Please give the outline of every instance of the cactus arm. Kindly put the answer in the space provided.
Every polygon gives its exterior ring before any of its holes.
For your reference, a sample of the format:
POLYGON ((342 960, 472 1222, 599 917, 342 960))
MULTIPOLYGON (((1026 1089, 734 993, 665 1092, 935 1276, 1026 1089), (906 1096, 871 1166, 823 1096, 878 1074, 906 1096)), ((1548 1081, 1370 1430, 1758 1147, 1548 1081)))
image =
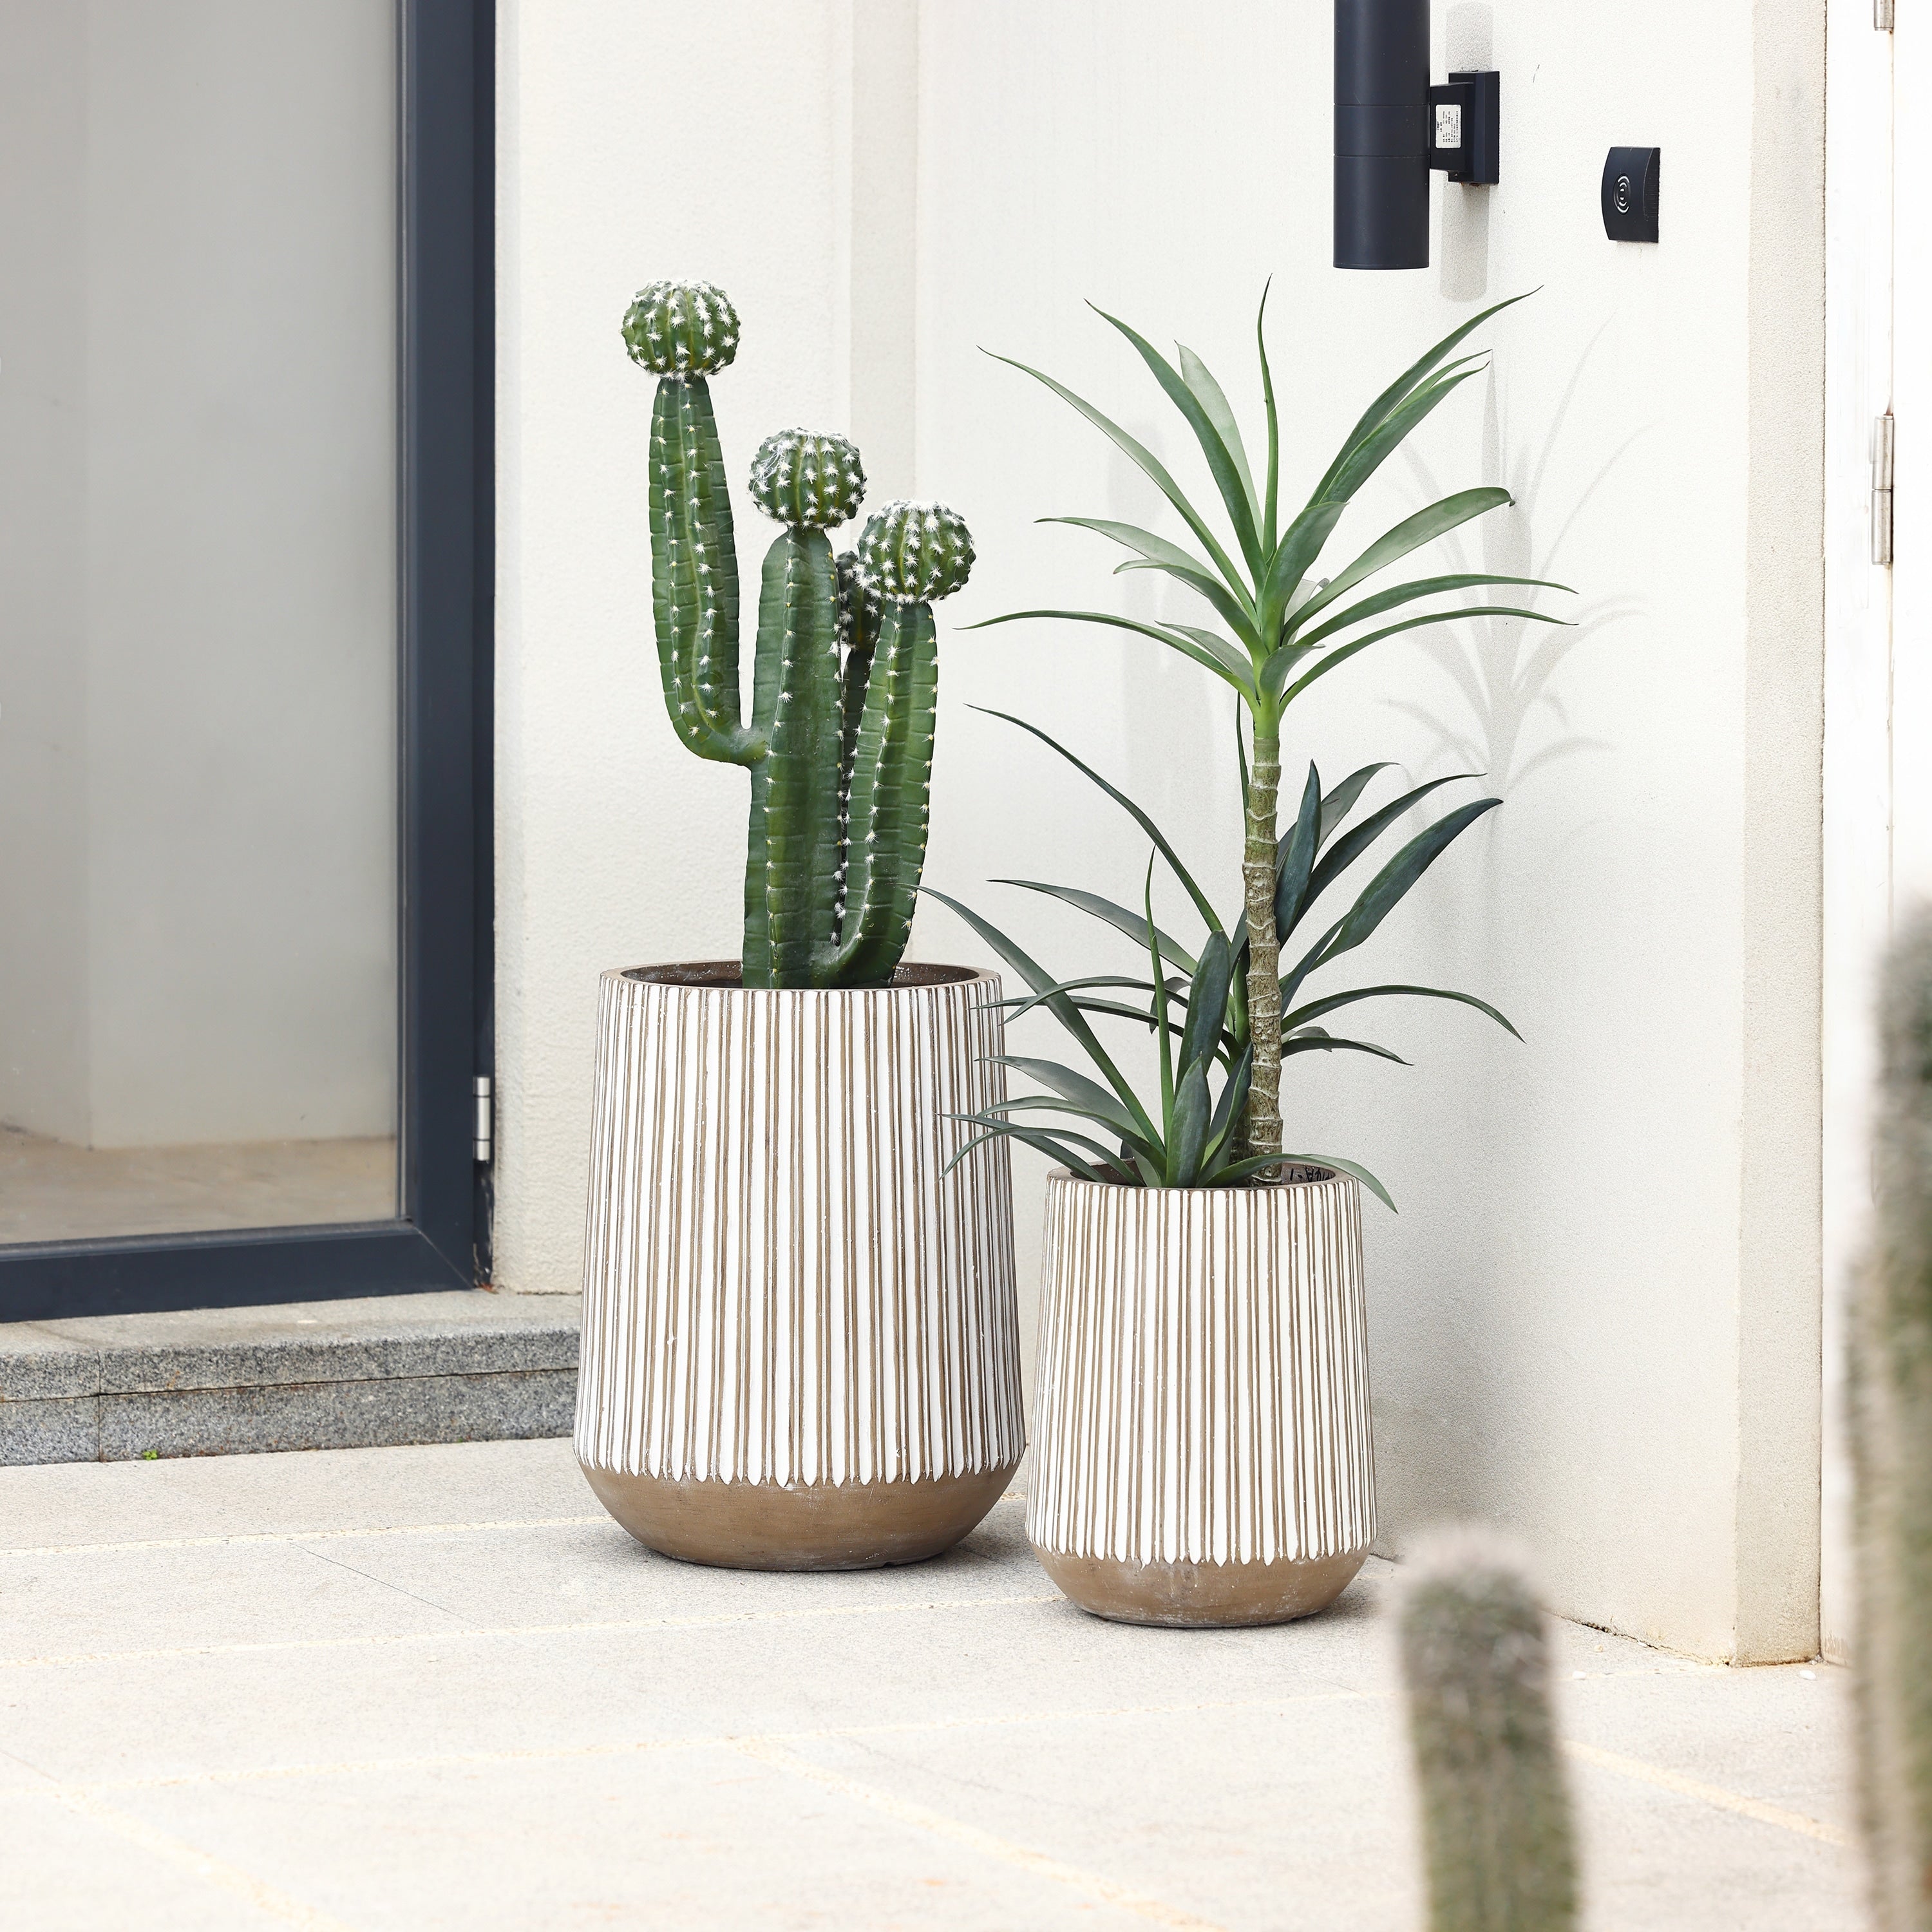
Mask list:
POLYGON ((1577 1882, 1572 1824, 1550 1700, 1547 1642, 1541 1612, 1515 1559, 1478 1532, 1445 1532, 1407 1565, 1397 1615, 1401 1658, 1421 1813, 1431 1932, 1573 1932, 1576 1918, 1577 1882))
POLYGON ((878 632, 881 604, 866 584, 854 554, 847 550, 837 556, 839 642, 844 655, 842 674, 842 722, 839 783, 842 840, 844 838, 854 763, 878 632))
POLYGON ((872 653, 854 650, 848 653, 842 675, 841 806, 849 802, 855 758, 872 671, 872 653))
POLYGON ((763 746, 740 723, 739 595, 734 528, 723 460, 706 382, 702 376, 670 377, 658 383, 651 431, 651 518, 654 616, 666 710, 681 741, 700 758, 747 764, 763 756, 763 746))
POLYGON ((888 984, 907 945, 926 847, 937 696, 937 636, 929 604, 888 603, 882 614, 852 761, 844 910, 838 945, 820 964, 818 983, 860 986, 888 984))
POLYGON ((1880 1005, 1880 1076, 1874 1150, 1875 1210, 1871 1252, 1856 1278, 1851 1326, 1851 1408, 1856 1489, 1858 1614, 1854 1680, 1861 1796, 1874 1921, 1882 1932, 1924 1932, 1932 1925, 1932 1678, 1925 1666, 1932 1600, 1932 914, 1922 908, 1900 929, 1886 964, 1880 1005))
POLYGON ((830 944, 836 928, 840 848, 838 774, 843 720, 838 671, 836 574, 830 543, 821 530, 788 527, 775 540, 764 561, 754 676, 754 735, 770 749, 752 768, 752 805, 746 863, 744 982, 748 986, 802 987, 813 984, 813 960, 830 944))

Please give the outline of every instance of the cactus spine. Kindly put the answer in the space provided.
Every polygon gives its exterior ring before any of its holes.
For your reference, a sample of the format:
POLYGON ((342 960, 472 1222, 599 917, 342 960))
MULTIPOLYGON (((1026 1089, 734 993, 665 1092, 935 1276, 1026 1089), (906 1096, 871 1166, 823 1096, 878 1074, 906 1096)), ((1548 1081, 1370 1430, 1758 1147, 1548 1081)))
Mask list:
POLYGON ((1932 1927, 1932 1676, 1925 1668, 1928 1640, 1932 1637, 1932 914, 1922 910, 1901 934, 1887 962, 1880 1004, 1880 1076, 1875 1150, 1876 1213, 1874 1249, 1856 1286, 1851 1331, 1851 1400, 1856 1474, 1859 1619, 1855 1658, 1861 1793, 1876 1919, 1886 1932, 1925 1932, 1932 1927))
POLYGON ((1542 1615, 1520 1569, 1504 1550, 1474 1532, 1441 1536, 1408 1567, 1398 1610, 1399 1641, 1420 1802, 1432 1932, 1569 1932, 1576 1921, 1576 1876, 1570 1811, 1550 1710, 1546 1642, 1542 1615))
POLYGON ((926 848, 936 701, 937 652, 931 602, 964 584, 974 556, 965 525, 942 504, 895 503, 870 518, 856 552, 835 560, 826 531, 853 517, 863 498, 864 477, 857 450, 843 437, 790 429, 766 440, 754 459, 750 490, 759 508, 783 526, 763 565, 750 724, 741 722, 735 536, 706 377, 736 356, 739 320, 726 297, 708 284, 658 282, 641 292, 626 316, 623 333, 632 358, 659 376, 650 448, 654 615, 667 710, 681 740, 698 756, 747 768, 752 791, 744 895, 743 983, 748 987, 869 986, 889 983, 906 947, 926 848))

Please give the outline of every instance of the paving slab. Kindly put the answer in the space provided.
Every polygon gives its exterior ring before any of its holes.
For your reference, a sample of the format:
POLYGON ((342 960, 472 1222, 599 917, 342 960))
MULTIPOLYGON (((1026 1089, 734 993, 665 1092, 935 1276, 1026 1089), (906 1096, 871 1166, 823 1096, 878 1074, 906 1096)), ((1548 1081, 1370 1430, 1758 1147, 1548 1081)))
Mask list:
POLYGON ((364 1452, 190 1460, 161 1467, 143 1462, 100 1465, 87 1469, 16 1467, 0 1478, 0 1550, 101 1551, 172 1542, 208 1544, 237 1537, 288 1537, 342 1531, 366 1534, 430 1528, 455 1522, 466 1512, 487 1525, 566 1518, 596 1525, 610 1520, 589 1492, 566 1442, 555 1442, 536 1456, 509 1442, 464 1446, 425 1446, 372 1466, 364 1452))
MULTIPOLYGON (((1187 1634, 1101 1624, 1059 1598, 1025 1544, 1018 1498, 1004 1502, 961 1550, 928 1564, 841 1576, 770 1576, 678 1564, 642 1550, 598 1511, 561 1440, 0 1470, 0 1846, 13 1864, 0 1880, 25 1923, 494 1928, 608 1923, 670 1927, 1173 1928, 1240 1932, 1305 1924, 1409 1932, 1420 1915, 1405 1743, 1384 1608, 1393 1571, 1373 1562, 1329 1616, 1276 1630, 1187 1634)), ((1587 1857, 1592 1932, 1850 1932, 1862 1924, 1845 1790, 1845 1679, 1835 1669, 1726 1671, 1574 1625, 1557 1624, 1558 1701, 1587 1857)))

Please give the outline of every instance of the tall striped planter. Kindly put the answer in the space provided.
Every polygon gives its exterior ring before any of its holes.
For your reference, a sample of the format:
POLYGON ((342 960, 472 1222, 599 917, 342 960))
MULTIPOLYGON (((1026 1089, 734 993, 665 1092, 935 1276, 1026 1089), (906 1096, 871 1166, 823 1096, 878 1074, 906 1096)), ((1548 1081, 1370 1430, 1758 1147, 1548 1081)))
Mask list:
POLYGON ((1058 1170, 1048 1179, 1037 1399, 1027 1528, 1042 1564, 1069 1598, 1096 1615, 1142 1624, 1223 1626, 1278 1622, 1327 1608, 1361 1568, 1376 1530, 1358 1184, 1328 1169, 1300 1168, 1284 1184, 1263 1187, 1163 1190, 1098 1185, 1058 1170))
POLYGON ((1024 1448, 1008 1159, 1003 1142, 980 1148, 947 1174, 945 1166, 974 1131, 955 1118, 1004 1097, 1000 982, 992 974, 903 967, 892 988, 874 991, 746 991, 734 964, 610 971, 601 983, 576 1454, 609 1512, 641 1543, 683 1559, 744 1568, 831 1570, 916 1561, 950 1547, 978 1522, 1006 1487, 1024 1448))

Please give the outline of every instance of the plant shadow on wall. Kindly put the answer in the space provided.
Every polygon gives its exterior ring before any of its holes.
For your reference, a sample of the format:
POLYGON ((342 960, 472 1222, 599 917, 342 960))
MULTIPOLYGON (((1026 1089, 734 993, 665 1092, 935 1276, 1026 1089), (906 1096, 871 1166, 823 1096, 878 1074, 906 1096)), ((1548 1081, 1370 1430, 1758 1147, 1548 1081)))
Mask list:
POLYGON ((1265 340, 1265 298, 1256 331, 1267 428, 1263 481, 1258 483, 1226 392, 1184 346, 1172 364, 1134 330, 1111 316, 1195 434, 1226 514, 1227 543, 1157 458, 1124 428, 1051 377, 1017 363, 1097 427, 1165 495, 1194 538, 1195 549, 1124 522, 1074 516, 1051 518, 1098 533, 1132 553, 1118 572, 1159 573, 1204 602, 1216 628, 1085 609, 1030 610, 987 621, 1050 619, 1114 627, 1162 644, 1234 688, 1248 720, 1255 752, 1251 770, 1237 736, 1244 822, 1244 907, 1225 922, 1168 838, 1142 807, 1063 745, 1014 718, 1087 776, 1132 818, 1154 848, 1136 908, 1081 887, 1030 879, 1000 882, 1046 895, 1112 927, 1137 951, 1136 971, 1057 978, 982 916, 946 899, 1028 984, 1018 1013, 1044 1006, 1078 1047, 1089 1071, 1030 1056, 1007 1060, 1048 1090, 1006 1100, 974 1119, 986 1137, 1018 1139, 1094 1184, 1166 1188, 1229 1186, 1279 1176, 1284 1160, 1348 1172, 1390 1202, 1378 1180, 1334 1154, 1284 1154, 1280 1101, 1282 1068, 1309 1052, 1399 1056, 1372 1042, 1332 1032, 1324 1022, 1364 1001, 1411 997, 1461 1002, 1515 1031, 1497 1010, 1472 994, 1405 983, 1336 988, 1311 982, 1366 942, 1448 846, 1502 800, 1492 796, 1459 805, 1402 843, 1371 872, 1366 861, 1409 813, 1443 787, 1481 776, 1464 771, 1408 789, 1355 815, 1388 764, 1369 764, 1326 786, 1316 762, 1292 775, 1293 815, 1285 832, 1277 825, 1282 731, 1298 698, 1360 652, 1388 638, 1464 616, 1556 625, 1562 621, 1523 604, 1444 605, 1469 590, 1567 588, 1523 572, 1462 569, 1388 584, 1384 574, 1414 553, 1513 500, 1493 486, 1448 494, 1402 520, 1330 578, 1315 574, 1327 542, 1354 495, 1437 406, 1487 364, 1482 352, 1448 360, 1470 334, 1510 303, 1498 304, 1450 333, 1371 404, 1298 514, 1282 514, 1280 434, 1265 340), (1158 1048, 1159 1094, 1144 1101, 1096 1032, 1095 1020, 1148 1029, 1158 1048), (1200 942, 1186 945, 1156 923, 1152 880, 1157 861, 1170 870, 1206 928, 1200 942))
MULTIPOLYGON (((1608 742, 1575 730, 1558 687, 1560 674, 1576 650, 1640 613, 1640 606, 1628 598, 1596 598, 1582 603, 1570 626, 1528 635, 1520 620, 1497 616, 1418 634, 1417 647, 1442 672, 1466 710, 1466 717, 1450 717, 1412 695, 1391 697, 1388 705, 1430 731, 1440 754, 1482 768, 1498 788, 1511 791, 1570 758, 1610 751, 1608 742)), ((1545 509, 1549 466, 1568 416, 1605 330, 1600 328, 1582 352, 1540 441, 1512 440, 1493 384, 1486 400, 1484 437, 1488 466, 1502 472, 1522 515, 1482 524, 1480 563, 1467 562, 1460 536, 1448 540, 1460 567, 1542 574, 1559 570, 1564 550, 1594 498, 1647 431, 1641 428, 1624 439, 1595 472, 1546 540, 1538 543, 1539 512, 1545 509)), ((1441 487, 1424 458, 1412 446, 1403 454, 1418 490, 1432 497, 1441 487)))

